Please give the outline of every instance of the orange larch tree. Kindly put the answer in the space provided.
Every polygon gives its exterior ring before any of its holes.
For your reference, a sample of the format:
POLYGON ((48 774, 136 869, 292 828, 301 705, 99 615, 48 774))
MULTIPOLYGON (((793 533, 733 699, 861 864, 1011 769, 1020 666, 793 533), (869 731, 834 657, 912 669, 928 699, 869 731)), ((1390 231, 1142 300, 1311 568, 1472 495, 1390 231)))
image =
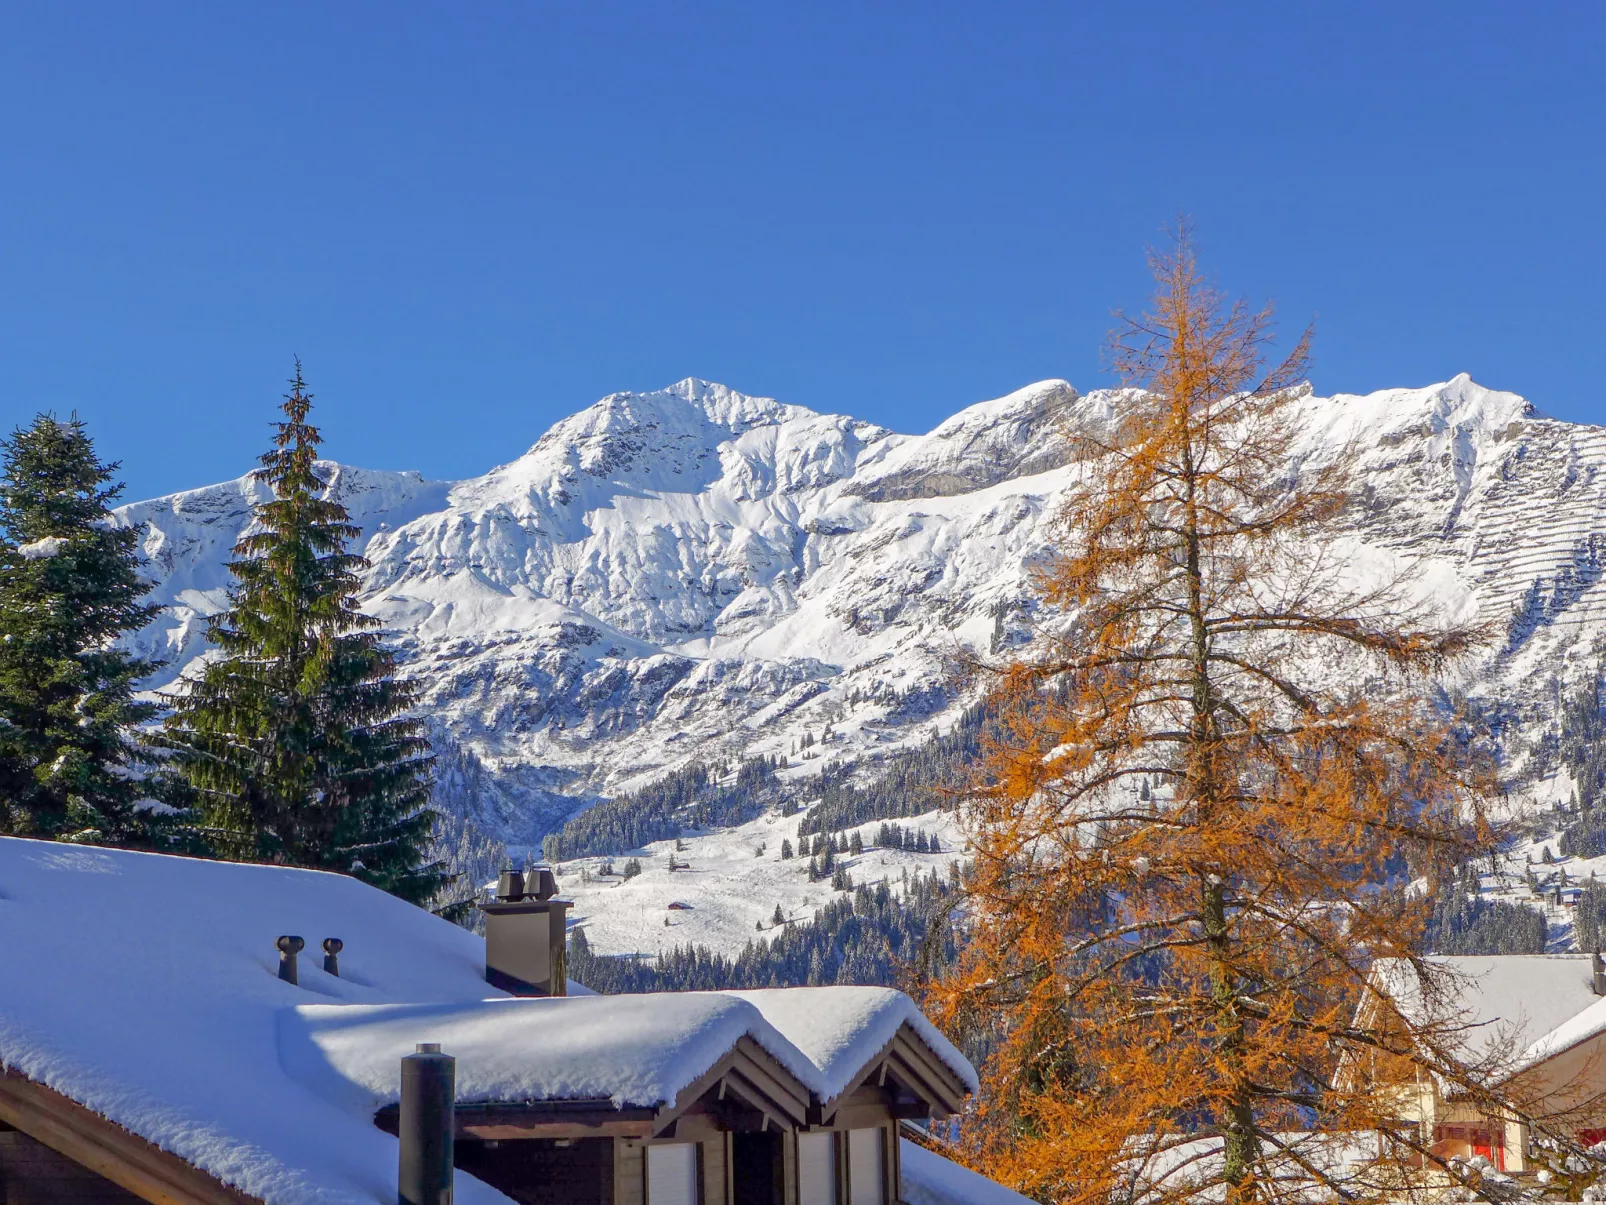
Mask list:
POLYGON ((1120 320, 1110 357, 1127 387, 1111 414, 1077 417, 1079 478, 1063 507, 1060 550, 1040 572, 1041 637, 1028 658, 993 670, 998 723, 968 807, 975 860, 968 881, 972 936, 960 966, 932 994, 946 1021, 989 1045, 984 1104, 962 1134, 973 1163, 1041 1200, 1078 1203, 1278 1200, 1396 1197, 1409 1170, 1435 1161, 1415 1129, 1398 1123, 1402 1093, 1420 1072, 1459 1078, 1451 983, 1421 954, 1430 893, 1414 890, 1496 839, 1484 812, 1491 785, 1466 737, 1427 700, 1424 677, 1474 646, 1481 632, 1429 623, 1401 579, 1355 588, 1331 539, 1346 507, 1346 460, 1298 464, 1296 419, 1306 401, 1307 335, 1270 368, 1271 312, 1229 302, 1202 281, 1185 230, 1172 251, 1150 257, 1158 288, 1149 314, 1120 320), (1449 1003, 1404 1017, 1368 976, 1379 958, 1412 970, 1417 998, 1449 1003))

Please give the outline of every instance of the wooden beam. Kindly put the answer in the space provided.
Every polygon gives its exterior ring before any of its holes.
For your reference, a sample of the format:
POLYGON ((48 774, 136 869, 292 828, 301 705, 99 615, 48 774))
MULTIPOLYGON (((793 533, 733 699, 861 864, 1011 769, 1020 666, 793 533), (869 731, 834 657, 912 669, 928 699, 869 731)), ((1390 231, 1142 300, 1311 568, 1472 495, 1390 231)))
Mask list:
POLYGON ((261 1205, 260 1201, 237 1190, 172 1153, 163 1150, 65 1096, 12 1070, 0 1071, 0 1121, 154 1205, 261 1205))
POLYGON ((732 1077, 731 1087, 751 1099, 756 1096, 759 1101, 766 1102, 776 1121, 784 1120, 796 1125, 803 1121, 809 1104, 809 1091, 771 1055, 744 1034, 732 1048, 704 1074, 678 1094, 676 1101, 660 1106, 654 1137, 670 1137, 673 1119, 694 1108, 704 1096, 711 1096, 727 1077, 732 1077))
MULTIPOLYGON (((649 1108, 615 1108, 606 1101, 560 1101, 556 1102, 499 1102, 458 1104, 454 1111, 456 1133, 470 1137, 495 1139, 606 1136, 646 1136, 657 1111, 649 1108)), ((376 1112, 374 1120, 376 1127, 395 1136, 399 1131, 399 1106, 387 1105, 376 1112)))

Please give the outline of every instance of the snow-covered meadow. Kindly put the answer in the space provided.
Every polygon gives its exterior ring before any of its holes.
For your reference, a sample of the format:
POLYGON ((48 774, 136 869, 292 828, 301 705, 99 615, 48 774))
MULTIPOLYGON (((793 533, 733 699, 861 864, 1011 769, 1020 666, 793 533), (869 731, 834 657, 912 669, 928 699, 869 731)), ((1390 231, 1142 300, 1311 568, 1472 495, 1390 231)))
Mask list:
MULTIPOLYGON (((574 901, 571 919, 598 953, 655 955, 673 947, 694 944, 733 954, 752 938, 772 935, 774 910, 779 906, 788 924, 812 920, 814 911, 839 896, 827 876, 809 882, 809 856, 780 859, 782 840, 797 848, 800 814, 785 818, 771 814, 734 828, 680 840, 653 843, 639 859, 643 871, 627 880, 622 874, 628 856, 577 859, 557 865, 560 894, 574 901), (610 864, 615 874, 599 873, 610 864)), ((870 847, 880 822, 865 824, 856 829, 868 846, 863 854, 837 857, 856 886, 886 882, 896 891, 903 877, 943 872, 963 856, 963 834, 951 813, 936 811, 898 821, 907 830, 920 830, 937 837, 943 850, 936 854, 870 847)))

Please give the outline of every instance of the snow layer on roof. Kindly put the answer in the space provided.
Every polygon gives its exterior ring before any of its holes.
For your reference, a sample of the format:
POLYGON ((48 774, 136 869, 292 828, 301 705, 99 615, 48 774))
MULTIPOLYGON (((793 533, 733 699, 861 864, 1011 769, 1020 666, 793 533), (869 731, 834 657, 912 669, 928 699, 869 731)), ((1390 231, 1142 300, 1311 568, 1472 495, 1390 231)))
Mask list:
POLYGON ((1513 1073, 1525 1069, 1606 1031, 1606 998, 1592 997, 1592 1003, 1583 1010, 1529 1044, 1518 1058, 1513 1073))
MULTIPOLYGON (((396 1097, 400 1058, 421 1041, 439 1041, 458 1058, 462 1099, 602 1099, 651 1105, 672 1099, 746 1033, 812 1090, 828 1100, 907 1022, 969 1084, 973 1071, 900 992, 869 988, 784 989, 747 993, 665 993, 646 996, 513 1000, 485 984, 482 938, 346 876, 0 837, 0 926, 11 971, 0 994, 0 1064, 48 1086, 268 1205, 370 1205, 395 1199, 396 1140, 373 1125, 374 1109, 396 1097), (304 937, 297 987, 279 980, 275 939, 285 933, 304 937), (325 936, 343 939, 339 978, 323 972, 318 946, 325 936)), ((506 1196, 462 1173, 455 1189, 461 1205, 509 1205, 506 1196)))
POLYGON ((1030 1199, 907 1139, 900 1139, 901 1179, 900 1199, 910 1205, 1031 1205, 1030 1199))
MULTIPOLYGON (((1606 1029, 1606 1001, 1593 993, 1589 955, 1505 955, 1501 956, 1434 956, 1431 961, 1452 971, 1456 978, 1456 1021, 1466 1026, 1464 1041, 1469 1058, 1479 1058, 1496 1052, 1518 1054, 1515 1067, 1520 1069, 1606 1029)), ((1408 1014, 1420 1011, 1414 977, 1390 987, 1398 1006, 1408 1014)), ((1392 964, 1378 967, 1386 982, 1409 975, 1408 969, 1392 964)))
POLYGON ((767 1021, 810 1059, 821 1075, 821 1100, 831 1100, 850 1086, 853 1077, 890 1041, 902 1025, 908 1024, 931 1049, 974 1093, 979 1086, 972 1064, 934 1027, 906 994, 886 987, 831 986, 827 987, 752 990, 727 993, 756 1005, 767 1021))
POLYGON ((287 1070, 331 1099, 352 1099, 370 1111, 399 1099, 400 1061, 420 1041, 435 1041, 456 1058, 456 1097, 461 1101, 609 1100, 616 1105, 654 1106, 674 1101, 680 1092, 705 1073, 746 1034, 814 1091, 821 1079, 813 1064, 771 1026, 751 1003, 718 993, 664 993, 602 997, 506 1000, 432 1005, 307 1005, 285 1014, 281 1021, 281 1050, 287 1070))
MULTIPOLYGON (((228 864, 0 837, 0 924, 10 968, 0 1000, 0 1063, 64 1094, 239 1189, 274 1205, 345 1205, 395 1199, 396 1141, 372 1125, 372 1116, 321 1097, 283 1073, 276 1038, 278 1014, 310 999, 370 1004, 394 1000, 466 1002, 497 994, 483 980, 483 942, 474 934, 347 877, 300 870, 228 864), (298 988, 278 980, 275 937, 288 932, 306 938, 298 988), (328 935, 344 939, 340 979, 323 973, 317 944, 328 935)), ((504 1195, 464 1174, 456 1187, 462 1205, 509 1205, 504 1195)))

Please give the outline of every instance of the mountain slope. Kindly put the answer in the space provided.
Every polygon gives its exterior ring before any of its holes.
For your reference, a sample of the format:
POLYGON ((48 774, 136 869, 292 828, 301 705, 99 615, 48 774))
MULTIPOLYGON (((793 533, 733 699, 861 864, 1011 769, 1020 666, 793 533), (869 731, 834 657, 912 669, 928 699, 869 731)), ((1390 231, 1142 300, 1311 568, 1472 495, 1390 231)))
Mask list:
MULTIPOLYGON (((587 801, 639 785, 684 762, 785 754, 798 798, 809 798, 808 776, 829 760, 859 761, 917 743, 958 715, 942 662, 960 644, 991 652, 1028 635, 1030 565, 1050 547, 1056 499, 1080 469, 1066 461, 1060 426, 1103 422, 1121 399, 1048 381, 967 409, 921 437, 688 380, 659 392, 614 394, 554 426, 521 457, 472 480, 449 483, 327 464, 332 486, 362 526, 369 560, 364 606, 389 624, 433 718, 494 780, 498 803, 482 818, 510 842, 528 843, 587 801)), ((1444 614, 1498 621, 1501 639, 1446 685, 1467 691, 1497 719, 1513 769, 1534 779, 1545 774, 1562 684, 1596 672, 1606 615, 1601 573, 1606 512, 1606 430, 1546 420, 1519 396, 1484 389, 1462 376, 1440 386, 1302 401, 1300 456, 1314 464, 1350 449, 1362 470, 1351 531, 1338 547, 1362 576, 1414 565, 1425 598, 1444 614)), ((224 603, 226 551, 246 525, 257 486, 246 479, 121 508, 118 521, 139 528, 163 612, 138 639, 141 650, 168 658, 161 686, 201 652, 201 621, 224 603)))

